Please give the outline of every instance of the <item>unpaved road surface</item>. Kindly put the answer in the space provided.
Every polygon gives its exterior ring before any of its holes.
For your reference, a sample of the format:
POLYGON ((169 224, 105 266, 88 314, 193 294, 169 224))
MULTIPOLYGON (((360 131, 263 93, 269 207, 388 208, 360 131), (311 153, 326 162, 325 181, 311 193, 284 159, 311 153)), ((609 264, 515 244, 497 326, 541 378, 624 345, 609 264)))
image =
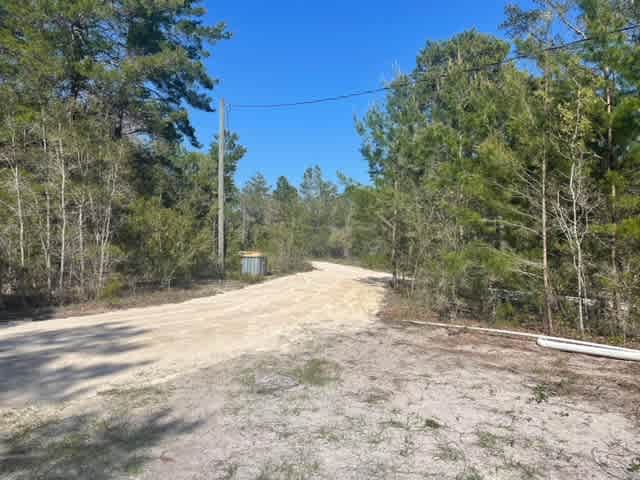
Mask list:
POLYGON ((185 373, 243 353, 282 349, 299 338, 304 328, 317 326, 329 329, 351 329, 361 327, 374 319, 384 293, 384 274, 358 268, 315 262, 313 271, 280 278, 221 295, 193 300, 182 303, 112 312, 103 314, 30 323, 12 327, 0 328, 0 406, 14 406, 28 403, 75 399, 122 383, 147 381, 158 382, 176 375, 185 373))
MULTIPOLYGON (((543 350, 530 342, 412 326, 393 320, 393 315, 375 315, 384 293, 381 274, 353 268, 318 263, 318 270, 201 301, 95 317, 89 327, 92 335, 68 334, 85 326, 83 318, 61 328, 57 321, 30 327, 39 344, 30 347, 28 331, 22 332, 24 345, 16 345, 18 359, 38 359, 39 370, 23 369, 29 381, 3 380, 2 395, 11 400, 25 399, 25 404, 12 408, 0 406, 0 480, 136 479, 141 480, 390 480, 478 480, 555 479, 640 480, 640 364, 543 350), (119 369, 94 367, 113 360, 132 366, 119 369), (33 404, 40 393, 50 400, 66 400, 33 404), (48 367, 59 362, 68 367, 59 372, 48 367), (47 389, 47 379, 56 379, 58 387, 47 389), (108 330, 105 325, 116 322, 120 329, 108 330)), ((1 365, 3 375, 20 371, 1 365)), ((8 329, 2 338, 15 338, 8 329)))

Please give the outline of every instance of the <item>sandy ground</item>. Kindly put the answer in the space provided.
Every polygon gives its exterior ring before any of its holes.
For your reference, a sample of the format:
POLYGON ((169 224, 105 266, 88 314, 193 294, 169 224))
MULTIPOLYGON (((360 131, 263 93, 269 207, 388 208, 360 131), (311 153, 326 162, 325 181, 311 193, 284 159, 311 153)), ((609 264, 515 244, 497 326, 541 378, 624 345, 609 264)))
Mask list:
MULTIPOLYGON (((597 479, 640 480, 640 365, 539 349, 534 343, 386 322, 374 316, 384 292, 379 274, 359 269, 322 264, 320 270, 230 294, 253 303, 254 312, 227 299, 216 304, 243 319, 242 326, 191 303, 166 308, 197 310, 192 324, 202 335, 225 331, 226 342, 212 344, 225 354, 205 353, 214 348, 197 335, 185 335, 190 323, 184 319, 173 329, 174 342, 155 329, 151 318, 131 321, 129 327, 147 329, 145 347, 122 352, 140 356, 149 347, 148 365, 103 375, 117 385, 62 401, 0 409, 0 478, 9 480, 48 479, 296 480, 317 479, 597 479), (164 381, 150 385, 145 370, 169 372, 164 381), (206 327, 197 318, 206 314, 218 319, 206 327), (161 356, 162 347, 183 352, 161 356), (182 375, 173 373, 178 364, 186 370, 182 375)), ((94 384, 81 376, 75 380, 88 383, 77 391, 94 391, 94 384)), ((36 395, 38 391, 20 387, 15 395, 36 395)), ((103 354, 89 350, 81 355, 99 360, 103 354)), ((35 371, 30 380, 39 381, 35 371)))
POLYGON ((301 335, 301 328, 316 325, 337 329, 360 327, 373 319, 384 293, 380 273, 357 268, 317 262, 314 271, 281 278, 221 295, 188 301, 183 303, 118 311, 96 315, 29 323, 13 327, 0 328, 0 405, 23 405, 27 402, 43 402, 83 397, 117 384, 152 379, 156 382, 244 353, 283 348, 301 335))

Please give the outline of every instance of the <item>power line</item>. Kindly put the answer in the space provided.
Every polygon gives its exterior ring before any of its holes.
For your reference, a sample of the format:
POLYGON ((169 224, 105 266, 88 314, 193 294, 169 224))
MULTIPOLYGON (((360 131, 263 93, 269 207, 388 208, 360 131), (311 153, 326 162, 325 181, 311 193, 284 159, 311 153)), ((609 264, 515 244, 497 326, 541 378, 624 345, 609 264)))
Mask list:
MULTIPOLYGON (((358 91, 330 97, 325 97, 285 103, 261 104, 230 104, 228 108, 249 109, 275 109, 316 104, 333 102, 356 97, 379 93, 397 88, 402 88, 419 83, 427 81, 434 81, 431 79, 422 79, 418 78, 412 81, 397 82, 391 85, 370 89, 358 91)), ((517 61, 529 59, 530 57, 520 54, 505 59, 501 61, 485 64, 463 70, 462 73, 472 73, 484 70, 488 68, 496 68, 517 61)), ((581 44, 595 40, 593 37, 587 37, 559 45, 548 47, 541 50, 544 53, 550 53, 574 47, 581 44)), ((626 27, 606 32, 603 34, 608 35, 628 32, 640 27, 640 24, 634 24, 626 27)), ((449 75, 443 74, 437 78, 444 78, 449 75)), ((435 66, 443 66, 445 63, 435 66)))
POLYGON ((231 104, 233 108, 251 109, 262 108, 277 108, 297 106, 337 101, 354 97, 368 95, 392 89, 388 86, 372 89, 359 91, 332 97, 327 97, 307 100, 289 103, 271 104, 231 104))

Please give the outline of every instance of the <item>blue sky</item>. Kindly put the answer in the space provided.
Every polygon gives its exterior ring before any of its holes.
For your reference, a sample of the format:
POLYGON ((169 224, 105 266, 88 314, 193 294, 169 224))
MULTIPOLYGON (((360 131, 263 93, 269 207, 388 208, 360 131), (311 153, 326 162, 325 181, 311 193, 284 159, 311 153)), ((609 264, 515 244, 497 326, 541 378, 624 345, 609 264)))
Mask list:
MULTIPOLYGON (((208 22, 225 21, 235 37, 213 47, 211 56, 206 63, 210 74, 222 82, 211 95, 217 100, 221 96, 230 104, 277 103, 329 96, 380 86, 399 70, 408 71, 413 68, 417 54, 428 39, 441 40, 470 28, 503 36, 498 27, 503 20, 504 1, 470 0, 394 0, 305 1, 285 0, 265 1, 255 0, 235 1, 205 0, 208 22)), ((354 128, 354 117, 362 117, 375 102, 384 99, 380 94, 324 104, 266 111, 230 109, 229 127, 238 134, 248 153, 239 165, 237 180, 241 185, 259 170, 273 185, 278 176, 285 175, 297 185, 305 168, 319 164, 328 178, 334 179, 337 169, 360 182, 368 181, 366 162, 359 153, 360 140, 354 128)), ((208 145, 218 128, 217 114, 192 112, 192 120, 201 143, 208 145)))

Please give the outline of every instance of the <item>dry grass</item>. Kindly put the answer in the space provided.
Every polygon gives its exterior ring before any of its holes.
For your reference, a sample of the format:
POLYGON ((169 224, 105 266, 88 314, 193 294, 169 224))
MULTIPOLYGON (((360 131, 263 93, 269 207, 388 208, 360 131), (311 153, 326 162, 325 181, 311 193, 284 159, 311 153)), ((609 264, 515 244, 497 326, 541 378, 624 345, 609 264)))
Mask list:
POLYGON ((116 310, 122 310, 168 304, 175 304, 198 298, 213 296, 222 293, 243 288, 251 282, 232 279, 223 281, 211 280, 195 282, 188 287, 173 287, 169 289, 161 287, 142 289, 135 292, 130 291, 120 296, 64 305, 53 305, 45 307, 0 312, 0 322, 7 321, 17 321, 57 319, 98 314, 116 310))

